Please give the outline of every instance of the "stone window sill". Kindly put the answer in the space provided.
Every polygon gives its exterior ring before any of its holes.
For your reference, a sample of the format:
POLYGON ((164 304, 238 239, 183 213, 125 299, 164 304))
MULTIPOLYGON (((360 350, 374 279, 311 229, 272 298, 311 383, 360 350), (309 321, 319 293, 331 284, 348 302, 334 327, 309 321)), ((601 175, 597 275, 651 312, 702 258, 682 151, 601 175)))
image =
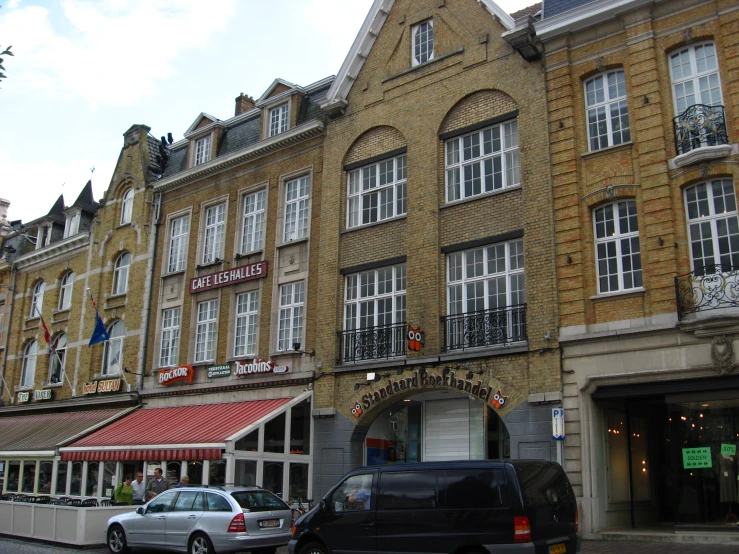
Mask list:
POLYGON ((618 299, 626 297, 639 296, 644 295, 647 290, 643 287, 639 287, 637 288, 607 293, 603 293, 591 296, 590 299, 592 301, 602 301, 616 298, 618 299))
POLYGON ((507 193, 512 191, 521 189, 523 184, 518 184, 512 186, 476 195, 462 199, 444 203, 440 207, 441 210, 464 204, 482 199, 507 193))
POLYGON ((607 147, 597 150, 587 152, 582 154, 581 157, 584 160, 601 156, 599 155, 604 155, 623 150, 631 149, 633 146, 633 142, 629 141, 621 144, 607 147))
POLYGON ((385 224, 400 220, 407 219, 407 214, 404 214, 380 221, 375 222, 368 224, 359 225, 355 227, 348 228, 341 231, 340 230, 340 234, 345 234, 379 226, 385 224))

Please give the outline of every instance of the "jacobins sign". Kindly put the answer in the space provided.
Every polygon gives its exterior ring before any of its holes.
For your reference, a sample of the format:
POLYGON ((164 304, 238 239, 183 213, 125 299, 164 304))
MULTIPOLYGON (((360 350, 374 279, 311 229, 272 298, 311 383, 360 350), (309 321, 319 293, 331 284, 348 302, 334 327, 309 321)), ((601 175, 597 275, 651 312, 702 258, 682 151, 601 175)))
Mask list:
POLYGON ((244 265, 220 272, 193 278, 190 280, 189 291, 191 294, 231 285, 251 280, 267 277, 268 266, 266 261, 262 261, 256 263, 244 265))

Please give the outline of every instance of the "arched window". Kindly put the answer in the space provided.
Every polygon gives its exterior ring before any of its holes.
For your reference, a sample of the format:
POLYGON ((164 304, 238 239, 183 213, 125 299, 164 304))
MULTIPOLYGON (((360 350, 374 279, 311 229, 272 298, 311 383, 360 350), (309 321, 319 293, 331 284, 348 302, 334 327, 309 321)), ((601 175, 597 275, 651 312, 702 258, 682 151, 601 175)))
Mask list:
POLYGON ((30 311, 30 317, 39 317, 41 316, 44 293, 45 289, 45 285, 44 281, 39 281, 34 287, 33 292, 30 311))
POLYGON ((124 339, 126 331, 123 321, 117 321, 108 328, 110 340, 105 343, 105 348, 103 361, 102 374, 104 375, 121 374, 122 360, 124 339))
POLYGON ((121 215, 121 219, 120 221, 121 225, 127 224, 131 222, 132 214, 134 191, 132 187, 124 193, 122 198, 121 215))
POLYGON ((585 91, 589 144, 590 152, 631 141, 630 132, 624 70, 615 70, 597 75, 585 82, 585 91))
POLYGON ((51 383, 57 383, 62 382, 66 359, 66 353, 68 341, 66 334, 63 333, 54 340, 54 353, 51 353, 49 381, 51 383))
POLYGON ((66 273, 62 279, 60 288, 58 310, 67 310, 70 308, 74 279, 74 273, 70 271, 66 273))
POLYGON ((127 288, 129 268, 131 261, 131 256, 129 252, 124 252, 116 259, 114 271, 113 288, 112 294, 115 295, 125 294, 127 292, 127 288))
POLYGON ((37 341, 33 340, 25 347, 21 377, 20 386, 25 387, 30 387, 34 386, 36 362, 38 350, 38 345, 37 341))

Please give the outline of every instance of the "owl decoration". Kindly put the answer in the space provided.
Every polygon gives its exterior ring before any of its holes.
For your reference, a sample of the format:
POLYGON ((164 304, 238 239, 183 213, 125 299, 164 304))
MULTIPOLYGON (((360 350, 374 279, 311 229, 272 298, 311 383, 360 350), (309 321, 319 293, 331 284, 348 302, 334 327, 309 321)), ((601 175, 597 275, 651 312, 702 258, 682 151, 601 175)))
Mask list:
POLYGON ((424 341, 424 337, 422 331, 421 333, 420 328, 414 328, 409 325, 408 338, 409 342, 408 346, 409 350, 415 351, 419 352, 424 341))
POLYGON ((504 405, 508 397, 503 395, 499 389, 493 397, 490 402, 493 407, 498 410, 504 405))
POLYGON ((351 412, 354 417, 358 418, 363 414, 363 410, 359 403, 355 402, 355 406, 352 408, 351 412))

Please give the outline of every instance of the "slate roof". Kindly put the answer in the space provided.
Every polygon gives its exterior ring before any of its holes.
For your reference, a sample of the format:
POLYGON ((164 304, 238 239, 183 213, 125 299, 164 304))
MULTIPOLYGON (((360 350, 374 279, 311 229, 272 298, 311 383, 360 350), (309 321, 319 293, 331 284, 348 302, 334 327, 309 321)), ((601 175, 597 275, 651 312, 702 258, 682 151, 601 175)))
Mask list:
POLYGON ((151 135, 147 135, 147 144, 149 153, 149 157, 150 163, 149 168, 153 174, 159 175, 163 172, 160 164, 158 160, 160 156, 159 151, 160 140, 157 139, 151 135))
POLYGON ((510 14, 513 19, 516 20, 529 16, 529 15, 534 16, 542 9, 542 2, 539 2, 528 7, 515 12, 510 14))
POLYGON ((98 208, 98 204, 94 199, 91 180, 88 181, 75 201, 72 206, 81 208, 84 211, 92 213, 96 212, 98 208))
POLYGON ((543 11, 542 18, 546 19, 586 4, 592 3, 599 0, 543 0, 543 11))

